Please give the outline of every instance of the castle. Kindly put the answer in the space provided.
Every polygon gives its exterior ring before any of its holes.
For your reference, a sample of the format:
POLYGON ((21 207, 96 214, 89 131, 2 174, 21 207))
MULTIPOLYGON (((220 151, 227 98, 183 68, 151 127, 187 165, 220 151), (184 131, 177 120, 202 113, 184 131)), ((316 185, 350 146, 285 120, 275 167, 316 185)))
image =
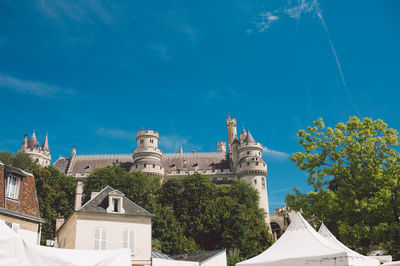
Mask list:
POLYGON ((48 142, 48 138, 47 133, 42 146, 41 147, 35 135, 35 131, 34 130, 32 136, 31 136, 28 141, 28 135, 25 134, 21 149, 18 150, 17 153, 25 153, 29 155, 32 159, 34 161, 43 167, 50 165, 51 159, 50 151, 48 142))
MULTIPOLYGON (((266 178, 267 174, 267 164, 262 158, 263 147, 261 143, 256 142, 249 131, 243 130, 238 137, 236 119, 229 116, 226 121, 228 142, 221 141, 217 143, 217 152, 199 152, 183 153, 182 148, 176 153, 164 153, 158 148, 159 132, 141 129, 136 135, 137 145, 132 154, 110 154, 88 155, 77 155, 76 147, 73 146, 71 157, 60 157, 53 165, 63 173, 76 177, 77 182, 75 208, 77 209, 81 206, 85 179, 94 169, 111 165, 122 167, 129 171, 139 170, 159 177, 164 181, 170 178, 178 178, 195 173, 199 173, 209 176, 215 184, 230 184, 235 180, 244 180, 259 192, 260 199, 259 206, 269 214, 269 209, 266 178)), ((42 166, 48 165, 51 159, 48 147, 47 135, 41 149, 34 133, 26 144, 27 134, 19 152, 26 152, 42 166)), ((266 215, 266 222, 269 226, 269 215, 266 215)))

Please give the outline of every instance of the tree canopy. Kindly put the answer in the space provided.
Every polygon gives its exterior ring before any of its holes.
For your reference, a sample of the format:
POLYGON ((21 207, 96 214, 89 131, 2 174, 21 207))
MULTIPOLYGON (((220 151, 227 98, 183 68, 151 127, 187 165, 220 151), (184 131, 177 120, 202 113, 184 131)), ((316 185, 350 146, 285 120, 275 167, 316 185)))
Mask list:
POLYGON ((153 221, 153 237, 156 249, 162 252, 173 255, 222 248, 226 248, 234 253, 235 257, 232 261, 232 265, 242 259, 253 256, 265 250, 272 243, 272 238, 265 223, 265 213, 258 206, 258 192, 245 182, 235 182, 230 186, 226 185, 218 186, 212 182, 209 177, 199 174, 190 175, 179 179, 173 178, 161 183, 159 178, 147 175, 142 172, 134 172, 130 173, 123 169, 116 167, 110 166, 103 168, 97 169, 88 177, 84 191, 85 195, 90 195, 91 191, 99 190, 108 185, 119 190, 136 203, 156 215, 153 221))
POLYGON ((298 135, 303 151, 295 153, 290 159, 294 162, 296 166, 308 173, 308 182, 312 187, 314 191, 304 194, 295 188, 294 194, 287 194, 286 199, 287 205, 295 210, 302 210, 305 217, 312 220, 317 226, 323 221, 338 238, 346 244, 354 248, 361 247, 366 249, 377 245, 390 251, 394 257, 400 257, 400 161, 398 132, 394 129, 390 128, 381 120, 373 120, 365 117, 362 121, 356 117, 350 117, 347 123, 338 123, 334 128, 326 127, 321 117, 305 130, 299 130, 298 135))

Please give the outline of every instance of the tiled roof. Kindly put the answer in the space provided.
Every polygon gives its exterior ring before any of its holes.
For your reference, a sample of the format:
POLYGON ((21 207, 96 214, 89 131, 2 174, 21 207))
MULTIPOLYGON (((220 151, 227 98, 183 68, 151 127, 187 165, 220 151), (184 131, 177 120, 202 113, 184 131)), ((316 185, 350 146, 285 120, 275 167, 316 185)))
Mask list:
MULTIPOLYGON (((106 214, 109 202, 108 201, 108 194, 116 190, 109 186, 107 186, 101 191, 95 197, 90 200, 79 209, 75 212, 94 213, 99 213, 106 214)), ((127 198, 127 197, 123 196, 123 206, 125 213, 120 215, 138 216, 153 217, 155 216, 150 213, 127 198)))

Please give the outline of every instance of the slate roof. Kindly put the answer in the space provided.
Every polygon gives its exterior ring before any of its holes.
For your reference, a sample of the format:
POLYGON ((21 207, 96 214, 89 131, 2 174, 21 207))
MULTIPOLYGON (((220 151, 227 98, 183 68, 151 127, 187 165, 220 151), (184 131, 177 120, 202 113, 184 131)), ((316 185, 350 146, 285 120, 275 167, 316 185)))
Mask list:
POLYGON ((215 256, 220 253, 225 252, 225 249, 221 249, 219 250, 215 250, 209 251, 193 254, 187 254, 174 256, 174 259, 182 261, 189 261, 202 262, 211 258, 215 256))
MULTIPOLYGON (((108 194, 116 190, 109 186, 107 186, 94 197, 85 204, 79 209, 75 212, 94 213, 98 213, 105 214, 107 213, 106 209, 108 208, 108 194)), ((125 209, 125 213, 120 215, 136 216, 155 217, 155 216, 133 202, 127 198, 128 197, 123 196, 123 208, 125 209)))
POLYGON ((35 132, 34 130, 33 133, 31 137, 29 138, 28 143, 28 148, 32 148, 31 149, 38 147, 36 146, 39 146, 39 144, 36 137, 35 132))
POLYGON ((42 150, 47 151, 51 151, 49 150, 48 137, 46 133, 46 136, 42 146, 42 150))
MULTIPOLYGON (((165 170, 166 175, 173 170, 184 170, 189 171, 196 170, 204 170, 225 169, 229 169, 228 161, 225 153, 220 153, 217 152, 213 153, 176 153, 164 154, 161 160, 161 164, 165 170)), ((115 155, 111 154, 107 155, 79 155, 75 157, 74 162, 70 171, 74 174, 77 173, 91 173, 94 169, 104 167, 110 165, 115 165, 129 170, 133 163, 132 154, 117 154, 115 155)), ((66 174, 71 161, 71 157, 60 157, 53 165, 62 172, 66 174)), ((149 161, 148 164, 156 164, 156 162, 149 161)))
POLYGON ((246 136, 245 141, 245 142, 250 143, 256 143, 249 130, 246 136))

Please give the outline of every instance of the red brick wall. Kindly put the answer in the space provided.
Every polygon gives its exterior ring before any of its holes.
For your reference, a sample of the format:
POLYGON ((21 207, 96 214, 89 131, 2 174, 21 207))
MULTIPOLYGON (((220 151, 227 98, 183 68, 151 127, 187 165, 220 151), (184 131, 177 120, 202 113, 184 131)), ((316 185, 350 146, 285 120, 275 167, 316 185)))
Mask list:
POLYGON ((0 207, 4 208, 4 165, 0 164, 0 207))
MULTIPOLYGON (((40 217, 39 209, 36 191, 34 177, 29 175, 24 176, 26 177, 22 177, 19 190, 19 195, 17 200, 10 199, 6 198, 6 208, 20 213, 27 214, 33 216, 40 217)), ((4 168, 3 171, 0 171, 3 175, 4 177, 4 168)), ((4 182, 4 178, 2 178, 2 182, 4 182)), ((4 199, 4 196, 1 198, 4 199)), ((4 189, 3 191, 2 193, 4 193, 4 189)))

